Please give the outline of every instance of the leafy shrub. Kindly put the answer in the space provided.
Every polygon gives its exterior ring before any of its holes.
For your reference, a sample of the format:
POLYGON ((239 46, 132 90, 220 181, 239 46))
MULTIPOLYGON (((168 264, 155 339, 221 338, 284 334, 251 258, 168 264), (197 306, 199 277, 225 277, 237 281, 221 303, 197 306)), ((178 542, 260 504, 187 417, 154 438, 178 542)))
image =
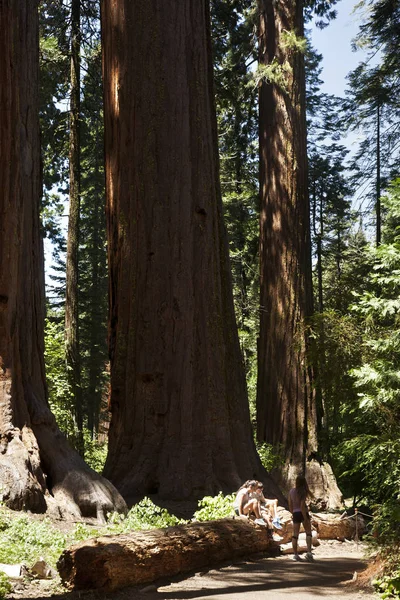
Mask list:
POLYGON ((9 578, 4 573, 0 572, 0 600, 3 600, 6 596, 7 594, 11 592, 12 588, 9 578))
POLYGON ((389 500, 380 505, 376 505, 374 508, 375 517, 374 515, 373 528, 375 538, 381 546, 386 548, 389 553, 391 548, 399 545, 400 541, 400 504, 399 500, 389 500))
POLYGON ((100 442, 96 439, 91 439, 88 429, 84 429, 84 442, 85 454, 84 458, 86 463, 94 470, 99 473, 102 473, 104 465, 106 460, 108 448, 107 442, 100 442))
POLYGON ((375 579, 372 583, 375 589, 380 595, 383 600, 395 598, 400 598, 400 569, 398 569, 390 574, 384 575, 382 577, 375 579))
POLYGON ((199 510, 194 513, 194 519, 198 521, 207 521, 231 517, 233 513, 233 503, 235 498, 235 494, 224 496, 221 491, 217 496, 212 497, 210 496, 206 496, 198 502, 199 510))
POLYGON ((125 533, 134 530, 162 528, 186 523, 186 521, 178 518, 170 514, 167 510, 156 505, 147 496, 129 511, 126 516, 116 513, 109 515, 109 520, 105 530, 101 533, 125 533))
POLYGON ((262 463, 264 467, 267 471, 271 471, 273 469, 283 465, 284 461, 280 453, 277 453, 274 449, 272 445, 265 442, 261 443, 256 441, 256 448, 262 463))
POLYGON ((53 526, 49 520, 38 521, 31 518, 26 514, 19 514, 15 517, 3 512, 0 516, 0 563, 13 564, 23 562, 31 564, 43 556, 48 563, 55 567, 58 558, 66 545, 66 536, 53 526))

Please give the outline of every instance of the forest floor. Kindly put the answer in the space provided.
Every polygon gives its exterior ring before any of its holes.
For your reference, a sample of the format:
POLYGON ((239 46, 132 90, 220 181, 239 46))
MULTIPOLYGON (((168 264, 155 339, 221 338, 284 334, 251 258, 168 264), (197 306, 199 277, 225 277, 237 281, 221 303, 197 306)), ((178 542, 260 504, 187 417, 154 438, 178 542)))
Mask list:
POLYGON ((152 585, 143 585, 110 593, 94 592, 82 592, 62 593, 58 583, 54 580, 39 580, 21 584, 9 597, 20 600, 31 598, 52 598, 56 600, 203 600, 294 600, 319 600, 323 598, 337 598, 347 600, 377 600, 370 585, 370 580, 375 567, 367 557, 366 545, 353 542, 321 541, 321 545, 314 549, 315 562, 311 563, 304 561, 294 562, 291 555, 284 555, 269 557, 258 556, 220 565, 212 569, 166 580, 152 585))

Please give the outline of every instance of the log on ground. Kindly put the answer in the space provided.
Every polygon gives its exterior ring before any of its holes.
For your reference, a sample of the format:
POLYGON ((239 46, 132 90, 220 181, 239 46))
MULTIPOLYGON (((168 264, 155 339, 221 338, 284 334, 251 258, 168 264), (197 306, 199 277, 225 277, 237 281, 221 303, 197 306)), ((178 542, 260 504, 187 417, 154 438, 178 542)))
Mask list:
POLYGON ((345 539, 353 539, 358 538, 364 534, 366 530, 365 522, 361 515, 357 515, 357 521, 355 517, 347 518, 341 518, 336 515, 328 514, 312 514, 312 521, 318 532, 318 537, 321 539, 335 539, 343 541, 345 539))
MULTIPOLYGON (((359 514, 356 522, 355 517, 349 518, 341 518, 338 514, 324 513, 311 513, 311 520, 313 529, 317 531, 319 539, 328 539, 337 540, 354 539, 363 535, 366 530, 365 522, 359 514)), ((282 528, 279 532, 283 539, 283 544, 288 543, 292 540, 293 530, 292 517, 290 513, 282 508, 279 508, 279 514, 282 524, 282 528)), ((304 531, 303 525, 300 531, 304 531)))
POLYGON ((246 555, 263 552, 276 547, 269 537, 267 529, 244 519, 224 519, 219 521, 195 523, 162 529, 135 532, 113 536, 105 536, 79 543, 64 551, 59 560, 57 566, 64 584, 71 589, 101 589, 109 591, 125 587, 154 581, 162 577, 167 577, 195 570, 246 555))

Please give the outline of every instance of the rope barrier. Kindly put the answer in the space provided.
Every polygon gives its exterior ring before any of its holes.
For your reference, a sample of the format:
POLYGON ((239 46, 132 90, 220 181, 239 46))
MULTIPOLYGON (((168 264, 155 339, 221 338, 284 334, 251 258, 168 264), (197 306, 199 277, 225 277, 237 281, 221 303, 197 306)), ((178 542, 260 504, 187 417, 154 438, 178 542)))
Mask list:
POLYGON ((354 511, 354 515, 343 516, 348 512, 346 511, 341 515, 340 519, 346 520, 347 519, 351 519, 355 518, 355 523, 356 529, 354 538, 356 542, 357 548, 358 546, 359 541, 358 528, 358 515, 362 515, 369 518, 373 518, 373 516, 367 514, 357 510, 359 509, 355 507, 354 511))

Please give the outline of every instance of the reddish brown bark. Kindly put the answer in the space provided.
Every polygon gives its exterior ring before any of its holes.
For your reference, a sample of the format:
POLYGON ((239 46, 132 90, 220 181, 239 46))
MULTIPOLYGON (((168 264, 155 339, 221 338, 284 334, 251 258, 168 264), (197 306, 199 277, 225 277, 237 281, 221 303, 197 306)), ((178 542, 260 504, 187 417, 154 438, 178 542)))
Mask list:
POLYGON ((75 446, 82 455, 84 454, 83 425, 83 412, 81 380, 81 368, 79 334, 79 283, 78 260, 80 229, 80 46, 80 4, 81 0, 71 0, 71 47, 70 70, 70 101, 69 124, 70 128, 69 141, 69 211, 66 262, 65 330, 65 344, 68 379, 73 399, 73 413, 76 429, 76 435, 75 446))
POLYGON ((332 504, 337 504, 340 494, 337 488, 330 494, 331 472, 325 474, 317 461, 316 406, 312 382, 312 371, 307 362, 308 345, 307 322, 312 312, 311 258, 307 169, 304 60, 302 53, 288 46, 284 36, 293 31, 299 37, 304 36, 302 0, 286 0, 282 2, 260 0, 260 64, 269 65, 274 60, 283 67, 284 85, 264 81, 260 87, 260 218, 261 308, 258 365, 257 414, 258 437, 283 450, 286 461, 283 480, 285 487, 290 486, 294 476, 300 471, 307 471, 308 477, 315 480, 314 492, 330 503, 330 496, 335 496, 332 504))
POLYGON ((105 472, 126 497, 152 492, 171 498, 199 497, 221 490, 232 491, 244 480, 260 474, 261 468, 252 440, 244 374, 234 316, 227 242, 222 217, 222 206, 219 188, 216 125, 213 96, 208 4, 207 0, 163 1, 126 0, 117 3, 104 0, 102 17, 104 50, 106 171, 110 279, 111 421, 108 458, 105 472))
POLYGON ((58 429, 47 403, 43 353, 44 292, 43 254, 39 220, 39 203, 41 191, 38 104, 38 18, 36 1, 2 0, 0 4, 0 148, 0 424, 0 499, 13 509, 23 508, 41 512, 50 506, 62 513, 100 515, 114 508, 124 510, 125 504, 113 486, 88 468, 81 459, 67 444, 65 438, 58 429))
POLYGON ((224 519, 224 520, 184 525, 149 531, 139 531, 121 535, 100 537, 77 544, 65 551, 59 559, 58 566, 64 584, 73 589, 94 589, 113 590, 187 572, 217 564, 223 561, 262 552, 273 551, 275 545, 265 527, 261 527, 246 519, 224 519))

